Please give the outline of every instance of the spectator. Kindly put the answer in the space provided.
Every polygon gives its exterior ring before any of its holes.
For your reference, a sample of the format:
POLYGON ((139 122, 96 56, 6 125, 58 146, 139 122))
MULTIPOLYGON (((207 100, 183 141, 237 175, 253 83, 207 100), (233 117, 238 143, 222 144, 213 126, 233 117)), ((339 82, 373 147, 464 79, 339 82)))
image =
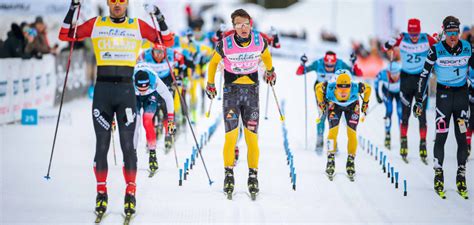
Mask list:
POLYGON ((11 30, 7 33, 7 37, 8 36, 3 45, 0 52, 0 58, 22 57, 24 56, 24 50, 26 43, 25 37, 24 37, 20 27, 18 24, 14 23, 11 24, 11 30))
POLYGON ((27 45, 26 49, 25 50, 26 53, 36 57, 40 59, 43 54, 48 54, 50 53, 56 55, 57 53, 57 45, 53 47, 50 46, 47 36, 47 28, 46 24, 44 24, 42 17, 38 16, 35 21, 32 28, 35 31, 31 31, 31 35, 30 36, 34 38, 31 45, 27 45))
POLYGON ((472 46, 474 43, 474 26, 470 26, 472 27, 470 28, 467 26, 466 25, 463 29, 463 31, 461 35, 461 39, 468 41, 472 46))

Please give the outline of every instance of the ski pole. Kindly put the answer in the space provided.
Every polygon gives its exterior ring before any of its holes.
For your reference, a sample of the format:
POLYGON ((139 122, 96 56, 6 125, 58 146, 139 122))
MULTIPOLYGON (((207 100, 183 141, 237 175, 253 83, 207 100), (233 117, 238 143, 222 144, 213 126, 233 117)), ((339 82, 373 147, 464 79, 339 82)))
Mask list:
POLYGON ((305 149, 307 149, 307 141, 308 137, 307 132, 308 134, 307 123, 308 125, 307 120, 308 117, 307 112, 307 82, 306 69, 304 69, 304 88, 305 104, 305 149))
MULTIPOLYGON (((209 185, 212 185, 213 181, 212 181, 208 171, 201 151, 201 147, 198 142, 192 126, 191 122, 189 118, 186 102, 184 98, 185 97, 181 95, 181 92, 178 87, 176 83, 176 79, 169 61, 167 57, 165 57, 165 60, 170 70, 170 74, 173 80, 173 84, 178 93, 183 109, 185 117, 187 121, 194 139, 196 146, 201 157, 201 160, 205 169, 205 171, 209 181, 209 185)), ((158 33, 156 24, 154 18, 152 14, 150 14, 150 16, 152 20, 154 28, 158 43, 161 45, 163 44, 161 38, 160 34, 158 33)))
POLYGON ((274 98, 276 102, 277 107, 280 115, 280 120, 283 122, 285 119, 284 115, 282 114, 280 106, 273 86, 274 85, 270 85, 273 93, 274 98))
POLYGON ((217 99, 219 100, 223 99, 221 98, 222 94, 222 89, 223 91, 222 87, 222 83, 223 79, 222 76, 223 78, 224 74, 221 69, 221 75, 219 77, 219 94, 217 99))
POLYGON ((116 128, 115 118, 113 118, 112 125, 111 133, 112 139, 112 144, 113 150, 114 160, 115 166, 117 166, 116 153, 115 149, 115 145, 114 136, 116 128))
POLYGON ((269 87, 267 87, 266 97, 266 101, 265 114, 265 120, 268 120, 268 110, 269 94, 269 87))
POLYGON ((210 100, 210 104, 208 110, 209 111, 207 111, 205 116, 207 117, 205 118, 209 118, 210 116, 210 112, 212 107, 213 99, 210 100))
MULTIPOLYGON (((62 90, 60 103, 57 121, 56 123, 55 132, 54 136, 53 141, 50 158, 49 162, 48 169, 46 176, 43 177, 48 180, 51 178, 50 175, 51 168, 52 162, 55 146, 57 135, 62 109, 64 97, 66 90, 67 81, 69 73, 71 63, 72 53, 74 49, 74 45, 76 40, 77 28, 78 27, 77 23, 79 19, 81 7, 81 5, 78 6, 78 11, 76 19, 76 25, 74 28, 73 39, 71 43, 68 59, 66 67, 66 73, 63 86, 63 90, 62 90)), ((71 31, 73 25, 72 21, 71 22, 70 29, 71 31)))
MULTIPOLYGON (((176 151, 176 146, 177 145, 173 144, 173 148, 175 159, 177 169, 178 167, 179 169, 179 165, 176 151)), ((175 142, 175 141, 174 139, 173 142, 174 144, 175 142)), ((174 134, 173 136, 173 140, 174 138, 174 134)))

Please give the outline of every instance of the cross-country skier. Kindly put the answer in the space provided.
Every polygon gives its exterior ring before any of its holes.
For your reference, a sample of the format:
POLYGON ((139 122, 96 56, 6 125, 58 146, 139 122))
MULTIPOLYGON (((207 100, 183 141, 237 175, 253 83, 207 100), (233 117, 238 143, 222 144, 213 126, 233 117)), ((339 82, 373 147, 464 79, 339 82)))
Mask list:
MULTIPOLYGON (((430 47, 437 42, 436 40, 426 33, 421 33, 421 29, 420 20, 413 18, 408 21, 407 33, 403 32, 398 38, 394 38, 388 41, 383 45, 386 50, 393 50, 394 47, 399 47, 401 55, 401 61, 402 65, 400 81, 400 87, 402 107, 402 121, 400 129, 401 142, 400 146, 400 154, 405 161, 408 162, 406 159, 408 154, 408 145, 407 134, 409 118, 411 113, 411 105, 417 89, 417 83, 430 47)), ((423 114, 419 118, 419 130, 420 136, 419 153, 422 160, 426 160, 427 156, 426 143, 426 118, 425 114, 427 101, 426 101, 425 97, 423 102, 424 110, 423 114)))
POLYGON ((355 159, 357 147, 357 126, 359 122, 361 112, 365 115, 367 112, 371 89, 370 85, 360 82, 352 81, 350 71, 346 70, 338 70, 336 73, 335 81, 325 81, 316 85, 316 95, 318 106, 322 112, 327 111, 329 123, 329 131, 327 140, 328 152, 328 158, 326 170, 328 177, 332 180, 335 170, 335 158, 338 130, 339 132, 339 123, 344 113, 345 120, 346 120, 348 143, 347 147, 348 155, 346 166, 347 175, 351 181, 354 181, 355 171, 355 159), (360 106, 359 97, 363 99, 361 108, 360 106))
POLYGON ((396 62, 392 62, 387 68, 379 72, 376 79, 374 83, 374 89, 376 97, 378 103, 384 103, 386 109, 385 118, 384 116, 385 124, 385 145, 389 150, 391 147, 391 128, 392 120, 393 102, 395 101, 396 105, 396 109, 398 120, 397 126, 401 124, 401 117, 402 108, 400 98, 400 74, 401 68, 400 64, 396 62), (382 98, 380 95, 379 90, 379 86, 380 82, 382 85, 382 98))
MULTIPOLYGON (((124 161, 124 166, 123 170, 126 184, 124 211, 129 216, 135 213, 136 197, 135 199, 136 185, 137 159, 136 151, 133 141, 135 128, 136 106, 136 99, 132 79, 133 72, 143 39, 147 39, 151 42, 157 43, 160 37, 166 46, 173 46, 173 38, 158 7, 149 5, 146 9, 148 13, 152 14, 157 18, 161 32, 153 28, 145 22, 139 19, 126 17, 126 12, 128 5, 128 0, 107 0, 110 16, 104 17, 100 16, 92 18, 77 27, 76 39, 81 40, 91 37, 97 62, 97 80, 94 92, 92 111, 92 115, 97 142, 94 163, 94 168, 97 184, 96 212, 101 215, 106 212, 108 199, 106 182, 108 169, 107 157, 111 136, 110 132, 112 119, 116 115, 124 161)), ((59 34, 59 39, 63 41, 73 41, 74 28, 70 28, 76 8, 80 6, 80 0, 72 0, 70 7, 59 34)))
POLYGON ((252 20, 249 14, 244 9, 238 9, 232 13, 231 18, 235 33, 223 38, 218 44, 209 65, 208 74, 207 95, 211 99, 215 98, 217 91, 215 85, 214 79, 217 67, 222 59, 224 63, 224 81, 225 79, 223 107, 225 126, 224 163, 225 170, 224 191, 230 199, 234 188, 234 177, 233 170, 235 154, 235 147, 238 137, 239 117, 242 117, 242 121, 244 128, 244 133, 248 148, 248 162, 249 170, 248 187, 253 199, 259 191, 257 175, 259 155, 258 139, 257 135, 259 123, 259 83, 258 72, 260 60, 263 61, 266 70, 263 77, 264 81, 271 86, 275 84, 276 76, 272 63, 272 58, 267 43, 258 32, 252 31, 252 20))
MULTIPOLYGON (((356 63, 357 58, 355 54, 351 54, 351 61, 354 67, 351 67, 342 60, 337 58, 336 54, 332 51, 327 51, 324 57, 314 61, 308 66, 306 66, 308 59, 306 55, 300 56, 301 63, 296 72, 297 75, 302 75, 309 72, 314 71, 317 73, 317 76, 313 89, 316 92, 315 88, 317 84, 330 80, 334 75, 337 70, 345 69, 350 71, 357 76, 361 76, 362 72, 356 63)), ((316 151, 322 151, 324 140, 325 120, 325 116, 321 117, 317 126, 317 132, 316 151)))
MULTIPOLYGON (((179 96, 175 96, 174 89, 172 84, 173 80, 171 72, 175 73, 175 78, 185 68, 183 55, 178 51, 171 48, 166 48, 165 46, 158 44, 154 44, 152 48, 146 49, 139 57, 137 61, 138 65, 136 66, 139 67, 144 65, 150 68, 158 75, 160 80, 166 85, 175 98, 179 98, 179 96)), ((164 118, 168 113, 175 113, 169 111, 163 98, 159 97, 158 100, 158 105, 157 112, 155 116, 159 121, 158 123, 162 124, 167 122, 164 118), (160 117, 161 114, 163 118, 160 117)), ((165 147, 167 150, 171 148, 173 143, 173 138, 169 135, 165 135, 165 147)), ((159 126, 157 132, 160 133, 163 131, 159 129, 164 126, 159 126)))
MULTIPOLYGON (((149 167, 152 174, 158 169, 158 164, 156 154, 156 135, 153 120, 158 108, 158 104, 160 97, 165 103, 165 112, 167 112, 167 120, 164 121, 165 137, 172 137, 175 132, 173 97, 165 83, 160 79, 158 74, 154 72, 154 69, 145 65, 141 66, 138 64, 135 70, 133 78, 135 89, 135 93, 137 97, 137 120, 139 121, 140 117, 141 110, 143 107, 143 125, 146 131, 147 147, 149 151, 149 167)), ((136 143, 138 140, 139 122, 138 122, 136 127, 137 127, 135 138, 136 143)))
POLYGON ((458 145, 457 152, 457 160, 458 166, 456 179, 456 183, 458 191, 463 197, 467 198, 467 189, 465 175, 466 171, 467 149, 466 135, 469 112, 469 102, 467 78, 469 69, 474 69, 474 58, 472 55, 472 46, 467 41, 459 39, 460 33, 460 23, 459 19, 453 16, 448 16, 443 21, 443 27, 446 39, 436 44, 430 48, 418 84, 418 90, 416 94, 416 102, 413 109, 415 116, 420 116, 424 114, 423 109, 423 101, 426 94, 429 76, 433 68, 436 75, 437 84, 436 99, 436 135, 434 149, 434 168, 435 172, 434 183, 434 190, 443 198, 445 198, 444 189, 444 177, 443 173, 444 151, 445 142, 448 136, 451 117, 453 117, 455 137, 458 145))

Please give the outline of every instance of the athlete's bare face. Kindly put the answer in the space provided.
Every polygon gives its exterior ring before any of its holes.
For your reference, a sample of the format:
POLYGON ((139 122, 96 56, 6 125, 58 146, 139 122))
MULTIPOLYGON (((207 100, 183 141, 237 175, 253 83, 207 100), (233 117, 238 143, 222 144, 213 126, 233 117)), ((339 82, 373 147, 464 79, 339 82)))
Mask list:
POLYGON ((128 0, 107 0, 108 5, 111 17, 116 18, 121 18, 125 16, 127 7, 128 7, 128 0))
POLYGON ((251 28, 250 21, 248 18, 238 16, 234 18, 233 24, 237 34, 239 36, 242 38, 247 38, 249 37, 251 28))

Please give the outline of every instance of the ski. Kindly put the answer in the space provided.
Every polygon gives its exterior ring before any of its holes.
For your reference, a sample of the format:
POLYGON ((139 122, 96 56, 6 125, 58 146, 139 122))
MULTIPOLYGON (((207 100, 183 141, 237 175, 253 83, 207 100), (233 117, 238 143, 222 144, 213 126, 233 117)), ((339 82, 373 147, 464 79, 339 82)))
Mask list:
POLYGON ((232 200, 233 196, 233 192, 232 191, 231 191, 224 192, 225 195, 228 200, 232 200))
POLYGON ((95 223, 97 224, 101 223, 102 220, 105 214, 105 212, 96 212, 96 216, 95 223))
POLYGON ((148 170, 149 174, 149 176, 147 177, 152 178, 157 172, 157 170, 151 171, 153 170, 148 170))
POLYGON ((446 199, 445 191, 439 191, 435 190, 435 191, 438 195, 440 198, 445 199, 446 199))
POLYGON ((131 213, 124 215, 124 225, 129 225, 131 221, 133 218, 133 214, 129 214, 131 213))
POLYGON ((468 198, 469 200, 468 193, 467 191, 460 191, 458 190, 457 192, 462 198, 467 200, 468 198))
POLYGON ((333 181, 335 174, 332 174, 326 173, 327 176, 330 181, 333 181))
POLYGON ((352 182, 356 181, 355 180, 355 175, 347 175, 348 179, 352 182))
POLYGON ((409 162, 407 158, 407 156, 402 156, 402 159, 407 165, 409 162))
POLYGON ((421 160, 425 165, 428 165, 428 162, 426 157, 422 157, 421 160))
POLYGON ((257 195, 258 193, 255 192, 251 192, 250 195, 250 197, 252 201, 256 201, 257 195))

